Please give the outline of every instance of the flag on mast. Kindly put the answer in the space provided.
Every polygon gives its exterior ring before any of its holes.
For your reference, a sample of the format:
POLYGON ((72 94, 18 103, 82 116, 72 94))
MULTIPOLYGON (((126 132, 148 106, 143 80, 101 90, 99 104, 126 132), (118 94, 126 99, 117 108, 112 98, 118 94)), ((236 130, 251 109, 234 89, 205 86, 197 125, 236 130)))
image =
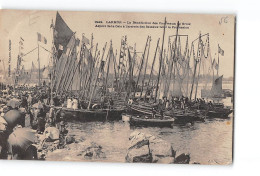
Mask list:
POLYGON ((224 50, 220 48, 219 44, 218 46, 218 50, 219 54, 222 54, 220 55, 224 56, 224 50))
POLYGON ((46 44, 47 44, 47 39, 39 33, 37 31, 38 41, 43 43, 46 44))

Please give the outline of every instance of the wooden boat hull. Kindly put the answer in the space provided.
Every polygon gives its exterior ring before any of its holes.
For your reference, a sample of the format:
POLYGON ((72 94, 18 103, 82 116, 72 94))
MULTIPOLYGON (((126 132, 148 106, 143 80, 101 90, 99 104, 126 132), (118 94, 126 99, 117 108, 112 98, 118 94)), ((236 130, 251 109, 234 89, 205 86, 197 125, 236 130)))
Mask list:
POLYGON ((181 115, 181 114, 176 115, 178 114, 175 114, 175 120, 176 118, 175 123, 178 124, 184 124, 196 122, 204 122, 205 120, 204 116, 196 115, 194 115, 190 114, 192 115, 185 114, 181 115))
POLYGON ((216 110, 218 111, 213 110, 209 110, 206 114, 208 119, 209 118, 220 118, 224 119, 229 118, 229 116, 233 111, 234 110, 227 109, 225 110, 218 110, 220 111, 216 110))
MULTIPOLYGON (((196 115, 193 113, 180 113, 164 112, 164 117, 167 118, 172 118, 176 121, 173 123, 180 124, 193 123, 195 121, 205 121, 205 118, 200 115, 196 115)), ((146 115, 152 115, 152 111, 148 109, 140 108, 134 105, 135 106, 129 106, 130 110, 133 114, 136 114, 141 115, 139 114, 146 115)), ((154 115, 158 118, 162 117, 161 116, 158 112, 154 115)))
POLYGON ((174 124, 174 119, 148 119, 140 118, 133 116, 131 116, 130 119, 130 125, 134 126, 138 126, 155 127, 172 127, 174 124))
POLYGON ((65 118, 67 119, 85 121, 102 121, 111 120, 109 121, 116 120, 120 120, 124 111, 124 109, 100 109, 94 110, 76 109, 76 110, 68 108, 62 108, 62 110, 65 114, 65 118))

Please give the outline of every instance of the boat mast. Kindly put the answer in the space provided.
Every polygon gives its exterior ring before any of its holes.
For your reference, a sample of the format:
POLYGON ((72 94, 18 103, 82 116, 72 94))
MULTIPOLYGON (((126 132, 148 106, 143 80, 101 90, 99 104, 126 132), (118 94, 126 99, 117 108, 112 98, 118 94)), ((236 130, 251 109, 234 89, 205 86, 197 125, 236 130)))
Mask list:
POLYGON ((109 72, 110 62, 112 55, 112 49, 113 51, 112 46, 112 39, 110 42, 110 48, 108 52, 109 52, 108 55, 108 60, 107 64, 108 62, 106 77, 105 85, 106 89, 106 94, 107 96, 107 91, 108 87, 107 82, 108 82, 109 72))
MULTIPOLYGON (((173 57, 170 59, 172 59, 170 67, 169 71, 168 69, 169 75, 169 83, 166 84, 165 87, 164 95, 166 96, 167 95, 169 91, 169 87, 171 82, 172 76, 172 70, 174 66, 174 81, 175 79, 175 65, 172 64, 174 64, 177 50, 176 51, 177 47, 177 43, 178 35, 179 26, 180 24, 178 20, 177 24, 176 35, 174 43, 173 53, 173 57)), ((172 53, 172 48, 171 51, 172 53)))
MULTIPOLYGON (((148 83, 148 87, 150 84, 151 78, 153 74, 153 71, 156 57, 159 45, 160 37, 157 42, 157 44, 154 56, 152 64, 152 66, 149 78, 148 83)), ((145 99, 147 95, 146 93, 145 97, 145 99)), ((153 92, 153 89, 152 90, 153 92)))
POLYGON ((217 79, 219 76, 219 48, 220 48, 218 43, 218 61, 217 74, 217 79))
POLYGON ((135 96, 136 90, 138 87, 138 85, 140 77, 140 76, 143 66, 144 59, 146 51, 147 46, 149 39, 149 35, 147 38, 146 44, 143 55, 142 56, 141 64, 140 67, 137 80, 135 89, 134 94, 135 96))
MULTIPOLYGON (((199 40, 198 45, 197 58, 194 58, 195 62, 195 66, 193 75, 192 84, 190 96, 190 101, 192 98, 192 96, 194 84, 196 74, 197 66, 197 65, 199 61, 198 57, 200 44, 201 38, 201 34, 199 34, 199 40)), ((192 41, 192 45, 193 49, 190 51, 194 51, 194 45, 192 41)))
POLYGON ((202 60, 202 56, 204 53, 203 45, 200 37, 199 42, 201 51, 200 49, 200 52, 199 58, 198 58, 200 63, 199 64, 199 68, 197 80, 195 94, 195 100, 197 97, 197 92, 198 86, 200 75, 201 66, 202 60))
POLYGON ((150 47, 151 37, 150 35, 148 42, 148 48, 146 61, 145 66, 144 74, 142 82, 142 86, 141 90, 140 99, 142 96, 143 88, 145 80, 146 74, 147 65, 148 63, 149 53, 150 47))
POLYGON ((101 59, 100 66, 98 70, 97 76, 94 84, 94 87, 91 93, 89 102, 88 107, 89 110, 90 108, 90 106, 92 101, 93 95, 95 91, 97 83, 97 81, 99 76, 99 72, 100 74, 101 69, 104 65, 103 66, 104 62, 103 59, 106 48, 107 43, 105 43, 105 45, 103 49, 103 53, 101 59))
POLYGON ((156 92, 155 97, 155 103, 157 98, 158 93, 159 85, 161 70, 162 62, 163 52, 164 42, 165 34, 166 22, 166 18, 165 16, 165 21, 163 33, 162 46, 160 56, 160 60, 159 71, 157 81, 156 90, 155 94, 156 92))

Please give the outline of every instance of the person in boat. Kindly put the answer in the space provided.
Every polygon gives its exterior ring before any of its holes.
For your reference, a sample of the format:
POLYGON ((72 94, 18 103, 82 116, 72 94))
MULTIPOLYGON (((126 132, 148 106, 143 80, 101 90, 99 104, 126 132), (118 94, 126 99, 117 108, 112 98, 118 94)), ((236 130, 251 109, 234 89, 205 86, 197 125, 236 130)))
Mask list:
POLYGON ((160 112, 161 120, 163 118, 163 114, 164 108, 163 102, 160 98, 159 100, 158 107, 159 114, 160 112))
POLYGON ((70 97, 68 97, 67 102, 67 108, 72 108, 72 103, 73 103, 70 97))
POLYGON ((87 104, 86 106, 85 100, 81 99, 79 99, 79 108, 82 109, 87 109, 87 104))
POLYGON ((213 105, 212 100, 211 102, 210 100, 208 104, 210 109, 211 107, 212 109, 213 105))
POLYGON ((152 107, 152 118, 156 118, 156 111, 155 107, 152 107))
POLYGON ((113 109, 114 105, 114 102, 111 96, 109 99, 109 109, 113 109))
POLYGON ((167 97, 165 96, 163 96, 163 102, 164 110, 166 107, 167 97))
POLYGON ((128 103, 128 105, 132 105, 133 103, 133 99, 131 98, 129 98, 128 103))
POLYGON ((74 96, 72 103, 72 107, 74 110, 78 109, 78 101, 74 96))
POLYGON ((105 107, 105 96, 102 94, 100 99, 101 109, 104 109, 105 107))
POLYGON ((176 97, 172 97, 172 109, 176 109, 177 105, 177 98, 176 97))
POLYGON ((185 101, 183 97, 181 100, 181 109, 184 110, 185 108, 185 101))

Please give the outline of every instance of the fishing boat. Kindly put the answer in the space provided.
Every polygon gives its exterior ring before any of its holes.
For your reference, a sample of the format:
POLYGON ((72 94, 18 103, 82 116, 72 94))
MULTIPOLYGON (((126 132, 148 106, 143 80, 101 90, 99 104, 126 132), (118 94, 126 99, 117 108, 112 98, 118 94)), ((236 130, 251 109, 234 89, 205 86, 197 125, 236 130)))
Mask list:
POLYGON ((206 113, 207 118, 220 118, 224 119, 229 118, 229 116, 233 111, 232 109, 226 108, 215 108, 213 109, 209 109, 206 113))
MULTIPOLYGON (((181 88, 185 85, 181 85, 185 78, 187 79, 189 71, 189 66, 188 37, 187 35, 178 35, 180 23, 178 21, 177 26, 176 35, 172 35, 175 37, 174 42, 171 42, 169 37, 169 49, 167 58, 166 54, 163 49, 164 37, 165 29, 163 35, 162 50, 160 51, 158 76, 157 74, 156 79, 156 85, 150 85, 152 74, 153 76, 154 63, 156 56, 159 39, 158 41, 155 53, 150 75, 149 80, 146 86, 150 92, 148 98, 146 93, 143 93, 144 87, 144 82, 146 73, 147 63, 147 56, 145 62, 146 51, 146 47, 141 61, 141 65, 138 73, 137 86, 142 71, 144 72, 141 86, 140 90, 140 94, 136 95, 137 91, 137 87, 135 90, 134 95, 134 102, 128 106, 129 110, 132 114, 139 115, 144 115, 153 116, 160 119, 161 116, 171 119, 174 119, 175 123, 192 123, 195 121, 204 121, 204 116, 200 113, 182 108, 170 108, 173 110, 168 110, 165 106, 163 112, 159 112, 154 102, 158 102, 162 95, 166 98, 165 101, 169 97, 182 97, 183 94, 181 88), (186 43, 184 53, 181 52, 181 37, 185 37, 183 38, 186 39, 186 43), (145 67, 146 68, 142 69, 143 63, 145 63, 145 67), (170 86, 171 82, 173 82, 173 87, 170 86), (164 61, 169 57, 170 58, 168 61, 164 61), (165 73, 167 69, 168 73, 165 73)), ((195 40, 200 40, 201 36, 195 40)), ((190 82, 186 79, 187 84, 190 82)), ((149 52, 149 46, 148 48, 148 54, 149 52)), ((201 44, 201 42, 198 43, 201 44)))
MULTIPOLYGON (((205 117, 202 113, 198 112, 194 112, 182 110, 175 109, 173 110, 165 110, 163 113, 163 117, 167 118, 168 119, 174 119, 175 123, 177 124, 181 124, 192 123, 196 121, 201 121, 202 123, 205 119, 205 117)), ((136 105, 134 104, 130 106, 129 107, 131 113, 137 115, 139 114, 151 116, 153 113, 156 118, 160 118, 161 116, 160 112, 156 111, 157 110, 153 111, 151 107, 144 106, 140 105, 136 105)))
POLYGON ((124 109, 98 109, 94 110, 80 109, 62 108, 62 111, 65 113, 65 117, 69 118, 71 120, 90 121, 107 121, 105 120, 111 121, 116 120, 120 120, 124 111, 124 109))
POLYGON ((124 103, 120 103, 124 99, 123 94, 120 94, 115 89, 117 85, 118 76, 117 72, 116 57, 114 53, 111 40, 109 48, 107 52, 107 43, 105 43, 102 51, 98 50, 98 42, 94 47, 93 37, 93 33, 90 41, 83 33, 80 41, 75 34, 66 23, 57 11, 55 24, 51 24, 51 28, 53 29, 53 54, 53 69, 51 73, 51 94, 53 97, 53 93, 57 95, 65 95, 65 99, 80 99, 86 102, 86 107, 80 108, 77 104, 75 108, 68 106, 62 109, 67 117, 72 116, 73 119, 88 121, 113 120, 120 120, 121 116, 124 111, 124 103), (103 106, 110 103, 114 105, 103 106), (93 109, 93 104, 97 105, 93 109), (106 52, 108 56, 104 56, 106 52), (118 98, 121 95, 123 96, 118 98))
POLYGON ((174 125, 174 121, 176 121, 172 118, 162 118, 164 119, 158 118, 152 118, 152 116, 131 116, 130 119, 130 125, 137 126, 142 126, 159 127, 172 127, 174 125))

